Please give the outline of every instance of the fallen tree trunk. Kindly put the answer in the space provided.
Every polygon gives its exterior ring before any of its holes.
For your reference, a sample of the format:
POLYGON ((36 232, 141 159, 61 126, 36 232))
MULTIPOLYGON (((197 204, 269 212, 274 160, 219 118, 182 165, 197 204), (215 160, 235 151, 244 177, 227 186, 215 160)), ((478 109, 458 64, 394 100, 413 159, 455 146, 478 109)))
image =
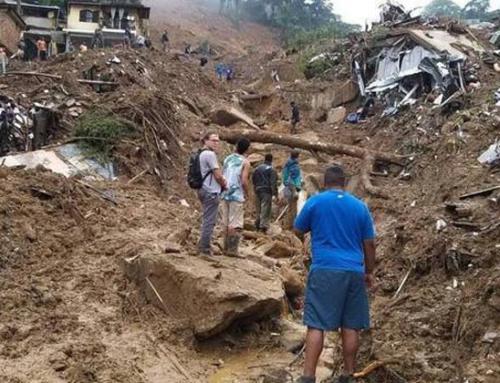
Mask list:
POLYGON ((344 144, 327 142, 311 141, 292 136, 259 131, 245 130, 240 131, 228 130, 221 130, 219 133, 222 140, 231 143, 236 143, 240 138, 244 137, 253 142, 277 144, 287 146, 291 148, 297 148, 312 151, 322 152, 333 155, 345 155, 365 160, 367 157, 371 157, 370 161, 382 161, 396 164, 404 166, 404 161, 407 157, 384 152, 375 151, 356 146, 344 144))
POLYGON ((30 72, 26 72, 17 71, 13 72, 8 72, 4 75, 13 75, 28 76, 45 77, 55 79, 62 79, 62 76, 58 75, 50 74, 46 73, 30 72))

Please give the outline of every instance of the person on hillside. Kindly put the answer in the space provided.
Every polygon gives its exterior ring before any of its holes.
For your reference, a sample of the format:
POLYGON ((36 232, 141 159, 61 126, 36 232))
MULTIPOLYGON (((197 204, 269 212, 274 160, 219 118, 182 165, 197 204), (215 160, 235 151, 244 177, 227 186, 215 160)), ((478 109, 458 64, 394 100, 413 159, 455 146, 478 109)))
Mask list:
POLYGON ((297 214, 297 208, 298 194, 302 188, 302 173, 298 159, 300 154, 298 150, 292 150, 291 154, 282 171, 282 180, 284 188, 283 195, 288 207, 285 222, 285 228, 289 230, 293 230, 293 223, 297 214))
POLYGON ((308 200, 295 222, 294 228, 300 233, 311 233, 312 263, 305 292, 304 323, 307 327, 304 371, 299 383, 315 383, 316 368, 323 346, 325 332, 340 330, 343 351, 344 367, 342 375, 337 379, 336 383, 355 383, 353 376, 355 367, 356 355, 359 348, 359 332, 370 327, 367 287, 372 288, 374 281, 373 273, 375 268, 375 230, 370 212, 366 204, 345 191, 346 177, 343 168, 336 166, 327 168, 324 177, 325 191, 314 196, 308 200))
POLYGON ((249 193, 249 182, 250 164, 245 155, 250 146, 250 141, 245 138, 240 138, 236 145, 235 152, 224 159, 223 172, 224 177, 227 181, 227 190, 222 193, 222 210, 224 237, 224 250, 226 255, 231 256, 239 256, 239 251, 240 233, 244 226, 244 203, 249 193))
POLYGON ((276 69, 272 69, 271 74, 272 81, 275 83, 279 83, 280 82, 279 73, 278 75, 278 70, 276 69))
POLYGON ((104 40, 102 28, 99 25, 99 27, 95 29, 91 44, 91 48, 94 49, 99 48, 103 48, 104 46, 104 40))
POLYGON ((272 164, 273 160, 273 154, 266 154, 264 163, 263 163, 257 167, 252 176, 252 180, 254 188, 256 205, 256 217, 255 226, 257 230, 262 231, 266 233, 269 228, 269 223, 272 211, 272 197, 278 195, 277 182, 277 174, 272 164))
POLYGON ((2 75, 4 75, 7 73, 8 57, 5 48, 1 47, 0 48, 0 67, 2 71, 2 75))
POLYGON ((164 30, 164 31, 161 37, 161 41, 164 52, 168 52, 169 50, 169 46, 170 42, 167 30, 164 30))
POLYGON ((298 105, 294 102, 292 101, 290 105, 291 107, 291 114, 292 112, 291 119, 291 133, 294 134, 296 133, 296 127, 297 125, 300 121, 300 111, 298 105))
POLYGON ((47 60, 47 43, 44 38, 41 38, 41 37, 37 40, 36 44, 37 50, 37 56, 40 61, 44 61, 47 60))
POLYGON ((227 189, 227 183, 221 172, 216 153, 219 149, 220 141, 218 134, 211 132, 207 132, 202 139, 203 147, 199 157, 201 174, 203 181, 202 187, 198 191, 198 196, 202 206, 202 217, 201 234, 198 246, 199 252, 203 255, 212 256, 211 245, 212 237, 218 214, 220 196, 223 190, 227 189))
POLYGON ((21 38, 18 44, 17 48, 18 48, 16 52, 12 55, 10 59, 15 59, 24 60, 25 55, 26 43, 25 43, 23 38, 21 38))

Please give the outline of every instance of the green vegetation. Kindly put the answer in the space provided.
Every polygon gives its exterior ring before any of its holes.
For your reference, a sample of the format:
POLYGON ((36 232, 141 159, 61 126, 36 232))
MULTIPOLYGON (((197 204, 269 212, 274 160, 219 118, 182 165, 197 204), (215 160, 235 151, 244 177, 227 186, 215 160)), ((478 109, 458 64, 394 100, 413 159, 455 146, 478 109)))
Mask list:
MULTIPOLYGON (((243 3, 239 2, 237 6, 243 8, 236 13, 242 14, 247 18, 254 21, 277 28, 281 31, 282 38, 287 48, 300 50, 319 40, 329 39, 330 40, 343 37, 349 33, 359 30, 359 26, 342 22, 339 16, 334 14, 331 2, 324 0, 249 0, 243 3)), ((225 0, 225 5, 232 4, 235 6, 231 1, 225 0)))
POLYGON ((497 11, 489 12, 490 4, 490 0, 469 0, 462 10, 453 0, 433 0, 424 8, 423 15, 426 16, 449 17, 468 19, 489 20, 497 11))
POLYGON ((112 157, 112 152, 115 145, 123 138, 133 136, 135 132, 134 127, 129 123, 119 118, 100 111, 89 111, 81 116, 77 121, 75 132, 75 137, 80 139, 79 143, 85 150, 88 156, 94 157, 98 160, 104 162, 108 160, 112 157))

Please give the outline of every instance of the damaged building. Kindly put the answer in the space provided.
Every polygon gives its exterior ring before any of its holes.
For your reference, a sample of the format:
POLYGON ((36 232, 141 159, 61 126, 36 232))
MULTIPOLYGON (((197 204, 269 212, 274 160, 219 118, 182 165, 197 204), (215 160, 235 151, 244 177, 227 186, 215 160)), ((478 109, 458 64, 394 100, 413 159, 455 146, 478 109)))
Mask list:
POLYGON ((69 0, 67 5, 68 9, 67 25, 64 31, 75 46, 83 42, 90 45, 97 29, 102 28, 103 42, 103 46, 111 46, 122 43, 127 30, 133 35, 149 36, 149 24, 150 8, 143 5, 140 0, 69 0))
POLYGON ((484 48, 478 43, 467 36, 458 34, 453 35, 444 30, 416 29, 393 29, 383 36, 371 42, 371 48, 355 56, 353 63, 354 73, 362 96, 374 96, 383 101, 386 107, 385 114, 395 114, 400 106, 413 103, 424 94, 433 94, 435 103, 439 105, 444 104, 457 93, 466 92, 466 85, 477 80, 473 75, 474 69, 470 70, 468 59, 484 52, 484 48))

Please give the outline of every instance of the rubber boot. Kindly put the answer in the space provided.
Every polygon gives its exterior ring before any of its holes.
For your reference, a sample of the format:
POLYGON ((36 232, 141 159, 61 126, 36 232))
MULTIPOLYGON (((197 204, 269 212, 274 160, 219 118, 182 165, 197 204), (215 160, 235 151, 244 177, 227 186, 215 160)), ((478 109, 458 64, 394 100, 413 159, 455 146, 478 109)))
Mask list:
POLYGON ((229 236, 228 237, 228 248, 226 252, 227 255, 233 257, 238 257, 239 255, 239 248, 240 236, 238 235, 231 235, 229 236))

